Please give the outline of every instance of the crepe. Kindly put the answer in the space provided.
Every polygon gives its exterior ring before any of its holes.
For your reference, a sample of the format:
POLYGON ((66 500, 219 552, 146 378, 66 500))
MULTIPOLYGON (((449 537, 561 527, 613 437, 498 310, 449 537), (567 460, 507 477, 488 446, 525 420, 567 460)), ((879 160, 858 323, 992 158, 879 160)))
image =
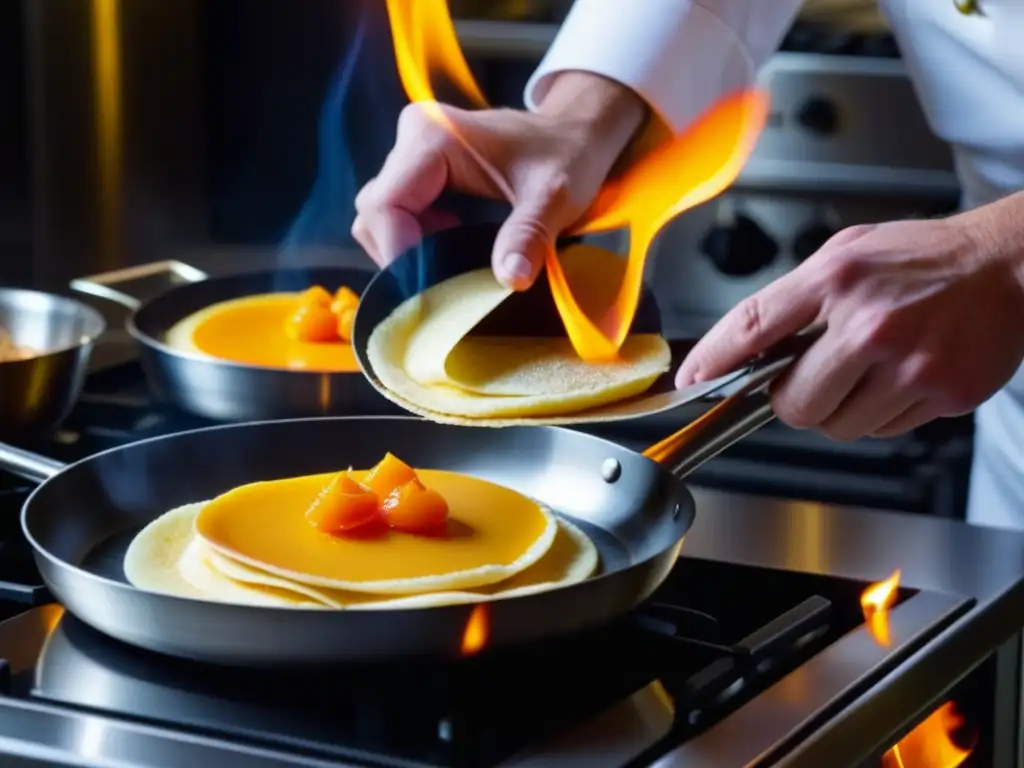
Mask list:
POLYGON ((426 607, 480 602, 486 600, 527 595, 582 581, 592 575, 597 568, 599 559, 596 547, 580 529, 563 519, 558 518, 556 536, 550 549, 536 564, 501 582, 471 590, 430 592, 385 598, 378 595, 310 587, 292 582, 232 560, 213 550, 206 550, 208 566, 222 577, 248 586, 293 587, 301 590, 303 594, 314 596, 326 606, 337 608, 354 607, 365 609, 388 609, 426 607))
MULTIPOLYGON (((502 581, 536 563, 552 545, 557 527, 550 510, 508 488, 460 473, 421 469, 416 472, 420 480, 447 500, 449 511, 445 532, 431 537, 391 530, 371 539, 325 535, 307 522, 304 513, 337 473, 303 476, 238 486, 207 503, 196 518, 196 533, 217 552, 259 570, 315 587, 380 594, 412 594, 429 591, 472 588, 502 581)), ((350 470, 349 475, 359 481, 366 472, 350 470)))
POLYGON ((202 543, 195 538, 193 531, 195 518, 205 504, 197 503, 182 506, 165 513, 146 526, 133 540, 126 551, 123 566, 126 579, 135 587, 149 591, 185 597, 200 598, 247 605, 304 608, 319 608, 325 604, 317 597, 311 598, 296 591, 263 585, 255 586, 225 578, 211 567, 205 558, 202 543))
MULTIPOLYGON (((453 277, 405 301, 371 332, 366 351, 382 394, 403 407, 437 421, 495 426, 541 417, 559 418, 637 395, 647 390, 669 367, 672 358, 666 341, 656 334, 634 334, 625 339, 617 362, 594 364, 579 359, 567 337, 483 337, 468 334, 512 294, 499 285, 488 268, 453 277)), ((573 249, 562 256, 566 274, 614 275, 623 260, 600 249, 573 249)), ((607 284, 595 286, 592 277, 581 295, 611 297, 607 284)))
POLYGON ((596 548, 587 536, 575 526, 560 518, 555 539, 546 554, 534 565, 502 582, 475 590, 433 592, 384 598, 374 595, 312 587, 285 579, 230 559, 211 549, 194 532, 195 520, 204 503, 186 505, 166 513, 152 522, 137 535, 126 552, 124 569, 127 580, 138 588, 173 595, 246 605, 292 608, 343 608, 382 609, 417 608, 470 603, 531 594, 585 580, 596 570, 599 560, 596 548))

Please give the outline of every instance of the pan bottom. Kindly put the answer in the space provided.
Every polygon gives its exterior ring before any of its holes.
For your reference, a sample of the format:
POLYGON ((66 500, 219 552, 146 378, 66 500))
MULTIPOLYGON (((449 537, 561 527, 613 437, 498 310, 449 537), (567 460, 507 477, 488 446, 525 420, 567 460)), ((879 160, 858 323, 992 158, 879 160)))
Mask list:
MULTIPOLYGON (((89 551, 77 567, 92 574, 124 584, 128 584, 123 566, 126 551, 132 541, 145 525, 122 530, 103 540, 89 551)), ((566 519, 584 532, 590 539, 598 550, 600 560, 599 575, 625 569, 632 564, 629 553, 624 544, 608 531, 590 522, 557 512, 557 516, 566 519)))

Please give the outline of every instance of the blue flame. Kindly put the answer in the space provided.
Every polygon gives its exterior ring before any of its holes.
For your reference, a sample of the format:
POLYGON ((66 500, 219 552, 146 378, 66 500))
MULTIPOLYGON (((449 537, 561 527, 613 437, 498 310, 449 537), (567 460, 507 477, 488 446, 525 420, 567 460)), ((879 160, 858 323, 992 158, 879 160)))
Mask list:
POLYGON ((285 251, 295 247, 325 245, 335 245, 349 238, 349 232, 354 214, 352 204, 357 187, 354 167, 350 159, 348 133, 344 118, 344 107, 365 37, 366 26, 365 17, 359 24, 352 47, 336 71, 321 111, 318 130, 318 155, 317 176, 309 196, 292 225, 281 246, 285 251))
POLYGON ((281 244, 283 255, 295 248, 353 246, 350 230, 354 217, 354 199, 364 179, 358 178, 358 161, 370 162, 369 174, 379 165, 391 142, 387 126, 394 123, 402 100, 392 98, 393 90, 385 80, 390 68, 381 65, 385 57, 375 55, 371 41, 367 40, 372 14, 368 12, 362 15, 351 45, 332 78, 319 118, 317 141, 317 175, 308 197, 281 244), (369 77, 361 77, 361 65, 365 64, 362 68, 369 77))

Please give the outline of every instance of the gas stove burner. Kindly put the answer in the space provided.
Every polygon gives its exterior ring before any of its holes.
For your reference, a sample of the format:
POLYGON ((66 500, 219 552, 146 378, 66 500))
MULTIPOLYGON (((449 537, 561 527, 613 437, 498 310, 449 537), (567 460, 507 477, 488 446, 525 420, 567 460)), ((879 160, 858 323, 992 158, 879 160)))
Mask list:
MULTIPOLYGON (((734 617, 730 620, 703 607, 677 605, 669 593, 618 624, 558 642, 487 653, 456 661, 412 661, 287 671, 236 669, 161 657, 107 639, 70 616, 63 616, 41 651, 30 696, 40 700, 117 712, 136 718, 233 733, 237 738, 271 732, 327 750, 385 751, 390 758, 414 760, 429 754, 436 765, 491 765, 653 685, 663 694, 648 703, 663 712, 666 733, 694 734, 814 653, 799 641, 813 634, 819 637, 841 630, 829 600, 814 594, 759 627, 735 615, 734 604, 723 598, 719 609, 734 617), (732 634, 737 626, 751 626, 741 638, 732 634)), ((723 566, 695 561, 681 564, 677 582, 714 584, 723 566)))
POLYGON ((680 653, 688 649, 710 651, 720 655, 712 663, 681 681, 675 688, 675 704, 692 710, 687 719, 691 725, 701 725, 707 713, 722 707, 747 688, 796 659, 806 655, 812 643, 824 637, 830 626, 831 602, 815 594, 734 644, 724 644, 708 641, 707 637, 718 633, 718 620, 709 614, 666 603, 649 603, 634 619, 636 624, 675 642, 680 653), (681 618, 683 623, 681 628, 677 623, 681 618), (673 617, 666 622, 665 616, 673 617))

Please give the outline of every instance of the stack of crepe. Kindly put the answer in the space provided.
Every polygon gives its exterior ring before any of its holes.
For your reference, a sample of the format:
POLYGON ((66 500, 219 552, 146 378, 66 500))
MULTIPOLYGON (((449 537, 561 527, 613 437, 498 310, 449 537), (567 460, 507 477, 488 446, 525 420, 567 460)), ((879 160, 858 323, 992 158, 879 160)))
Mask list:
MULTIPOLYGON (((475 328, 513 294, 496 281, 490 269, 480 269, 446 280, 403 302, 370 335, 366 352, 377 380, 370 379, 383 395, 404 408, 438 422, 490 426, 502 426, 537 422, 572 423, 573 415, 644 393, 671 365, 670 347, 658 334, 632 334, 626 338, 616 361, 596 364, 580 359, 567 337, 486 336, 473 334, 475 328)), ((593 321, 610 305, 622 279, 626 261, 607 250, 578 245, 561 254, 562 267, 582 309, 593 321)))
POLYGON ((425 536, 392 531, 372 537, 326 535, 309 524, 303 513, 333 475, 314 475, 240 486, 210 501, 178 507, 153 521, 136 536, 125 554, 124 569, 128 582, 141 589, 179 596, 246 605, 331 609, 391 609, 473 603, 528 594, 582 581, 592 575, 598 566, 598 551, 585 533, 540 505, 506 488, 456 473, 420 470, 419 477, 448 500, 450 514, 444 532, 425 536))

